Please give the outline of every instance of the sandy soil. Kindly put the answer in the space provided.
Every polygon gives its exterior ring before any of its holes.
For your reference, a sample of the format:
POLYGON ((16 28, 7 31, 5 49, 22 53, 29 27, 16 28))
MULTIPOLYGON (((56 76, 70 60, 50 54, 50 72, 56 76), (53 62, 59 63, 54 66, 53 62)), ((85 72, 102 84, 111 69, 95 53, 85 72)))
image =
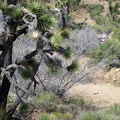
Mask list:
POLYGON ((116 103, 120 103, 120 87, 117 87, 112 85, 108 83, 109 84, 99 84, 89 83, 91 84, 86 84, 84 85, 80 84, 75 86, 69 90, 69 97, 79 98, 83 98, 84 99, 88 102, 89 102, 93 103, 91 104, 97 107, 107 107, 116 103))
POLYGON ((89 83, 80 84, 80 83, 73 87, 69 90, 67 95, 69 96, 67 97, 81 98, 88 102, 89 102, 93 103, 91 104, 97 107, 107 107, 114 104, 119 103, 120 103, 120 68, 112 68, 111 70, 105 73, 105 71, 104 69, 100 69, 99 71, 95 73, 92 81, 88 81, 89 83))

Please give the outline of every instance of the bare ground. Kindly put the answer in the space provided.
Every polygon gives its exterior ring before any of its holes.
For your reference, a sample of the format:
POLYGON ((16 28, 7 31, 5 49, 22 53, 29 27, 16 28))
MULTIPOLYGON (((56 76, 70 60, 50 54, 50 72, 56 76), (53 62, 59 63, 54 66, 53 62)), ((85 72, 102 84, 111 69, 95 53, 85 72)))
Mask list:
POLYGON ((92 81, 88 81, 88 83, 81 84, 79 83, 74 86, 68 91, 67 95, 68 99, 69 97, 81 99, 81 98, 88 102, 90 102, 93 106, 100 107, 106 107, 116 104, 120 103, 120 68, 113 68, 109 71, 105 71, 105 70, 101 68, 101 69, 94 74, 92 79, 93 79, 92 81))

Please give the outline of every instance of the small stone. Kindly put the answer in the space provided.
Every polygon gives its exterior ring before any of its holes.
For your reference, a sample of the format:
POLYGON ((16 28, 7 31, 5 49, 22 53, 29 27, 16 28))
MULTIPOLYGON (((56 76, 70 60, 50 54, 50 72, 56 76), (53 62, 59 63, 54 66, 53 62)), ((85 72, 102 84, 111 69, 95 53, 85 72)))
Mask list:
POLYGON ((117 79, 113 79, 112 82, 118 81, 117 80, 117 79))
POLYGON ((98 92, 94 92, 93 94, 100 94, 98 92))

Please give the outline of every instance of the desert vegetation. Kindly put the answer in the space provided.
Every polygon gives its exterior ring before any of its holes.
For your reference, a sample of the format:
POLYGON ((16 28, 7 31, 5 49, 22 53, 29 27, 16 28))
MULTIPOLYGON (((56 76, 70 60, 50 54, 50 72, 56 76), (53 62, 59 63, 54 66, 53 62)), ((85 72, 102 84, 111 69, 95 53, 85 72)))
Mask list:
POLYGON ((83 0, 47 0, 46 1, 40 0, 27 0, 23 1, 17 0, 2 0, 0 3, 0 64, 0 120, 29 120, 27 119, 36 120, 106 120, 120 120, 120 104, 115 104, 105 108, 99 108, 93 105, 92 102, 84 100, 82 96, 79 98, 68 97, 67 95, 72 87, 78 84, 85 83, 92 81, 95 74, 102 66, 107 73, 113 68, 120 68, 120 31, 119 33, 120 25, 120 5, 119 1, 103 0, 107 5, 107 11, 105 6, 100 0, 97 4, 87 3, 83 0), (76 23, 73 17, 74 14, 83 9, 87 12, 88 18, 85 16, 83 21, 76 23), (102 43, 98 40, 102 33, 106 33, 106 37, 102 43), (94 25, 88 22, 89 19, 94 21, 94 25), (86 58, 84 62, 81 60, 86 58), (51 7, 51 3, 53 7, 51 7))

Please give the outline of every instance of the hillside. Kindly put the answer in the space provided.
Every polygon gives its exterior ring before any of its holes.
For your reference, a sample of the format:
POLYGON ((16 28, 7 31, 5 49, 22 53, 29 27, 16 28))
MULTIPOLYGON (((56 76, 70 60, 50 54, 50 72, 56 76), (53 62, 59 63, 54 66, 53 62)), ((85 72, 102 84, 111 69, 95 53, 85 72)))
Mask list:
POLYGON ((120 46, 120 0, 57 0, 45 0, 37 1, 39 0, 13 1, 3 1, 0 4, 0 26, 1 24, 0 33, 0 120, 16 120, 14 119, 23 120, 120 120, 120 46))

